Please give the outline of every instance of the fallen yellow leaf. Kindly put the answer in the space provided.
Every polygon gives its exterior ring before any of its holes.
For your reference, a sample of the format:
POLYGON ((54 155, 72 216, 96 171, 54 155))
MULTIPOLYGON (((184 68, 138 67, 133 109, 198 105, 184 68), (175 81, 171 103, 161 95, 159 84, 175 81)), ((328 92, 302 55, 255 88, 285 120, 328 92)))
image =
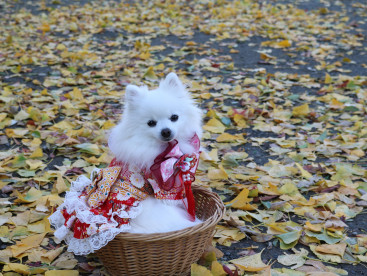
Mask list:
POLYGON ((344 108, 344 104, 336 99, 334 97, 331 101, 330 106, 330 108, 335 109, 342 109, 344 108))
POLYGON ((206 125, 202 126, 204 127, 202 128, 213 133, 223 133, 225 129, 225 126, 218 120, 214 118, 213 118, 209 120, 206 125))
POLYGON ((292 41, 287 40, 283 40, 277 43, 276 44, 277 47, 279 48, 283 48, 290 47, 292 43, 290 42, 292 41))
POLYGON ((233 200, 225 204, 229 207, 245 210, 253 210, 257 208, 248 203, 252 201, 253 200, 248 198, 249 190, 246 188, 244 188, 233 200))
POLYGON ((212 168, 209 169, 208 174, 208 178, 211 180, 217 180, 228 179, 228 175, 224 169, 222 165, 221 166, 220 164, 218 169, 212 168))
POLYGON ((149 79, 153 79, 154 80, 159 78, 156 75, 152 66, 150 66, 147 70, 143 76, 143 78, 149 79))
POLYGON ((330 84, 332 81, 332 80, 331 76, 327 73, 326 72, 325 79, 324 83, 326 84, 330 84))
POLYGON ((317 246, 316 246, 315 250, 318 252, 335 255, 341 256, 342 258, 346 249, 346 243, 340 243, 338 244, 325 244, 317 246))
POLYGON ((5 263, 9 263, 10 261, 11 256, 12 258, 12 252, 10 248, 7 248, 3 250, 0 250, 0 262, 5 263))
POLYGON ((243 115, 239 114, 235 114, 233 118, 237 126, 242 127, 240 128, 244 128, 248 127, 246 120, 245 120, 243 115))
POLYGON ((41 191, 36 189, 37 188, 32 187, 26 194, 24 197, 22 194, 20 194, 16 189, 15 192, 17 196, 17 199, 14 201, 17 203, 21 202, 24 203, 30 203, 35 201, 42 197, 42 193, 41 191))
POLYGON ((211 272, 213 276, 224 276, 228 274, 224 271, 224 270, 222 265, 217 261, 213 261, 215 262, 212 262, 211 267, 211 272))
POLYGON ((307 103, 305 104, 304 104, 300 106, 294 107, 292 113, 293 116, 305 116, 309 114, 309 107, 307 103))
POLYGON ((30 273, 30 268, 26 265, 15 263, 9 263, 5 265, 3 269, 4 272, 11 271, 13 271, 19 273, 23 275, 29 275, 30 273))
POLYGON ((83 94, 82 93, 80 89, 76 87, 74 87, 74 88, 70 93, 69 91, 69 95, 70 95, 72 100, 74 100, 79 101, 84 100, 83 94))
POLYGON ((220 135, 216 138, 217 142, 235 142, 240 138, 236 136, 228 133, 224 133, 220 135))
POLYGON ((314 232, 321 232, 323 228, 321 224, 312 224, 308 221, 306 221, 304 228, 314 232))
POLYGON ((69 190, 69 189, 65 183, 64 179, 62 178, 61 173, 58 173, 57 179, 54 185, 54 190, 55 188, 58 194, 59 194, 68 190, 69 190))
POLYGON ((48 32, 51 30, 49 24, 45 23, 43 24, 39 27, 39 31, 40 29, 43 33, 48 32))
POLYGON ((43 152, 41 148, 39 147, 37 147, 30 156, 30 158, 38 158, 43 157, 43 152))
POLYGON ((304 170, 302 166, 298 163, 295 163, 299 170, 300 170, 302 177, 306 178, 307 179, 311 178, 312 176, 308 171, 304 170))
POLYGON ((267 268, 269 266, 265 264, 264 264, 261 259, 261 253, 263 252, 260 252, 260 253, 249 256, 244 257, 232 260, 230 262, 234 264, 243 270, 253 272, 260 271, 267 268))
POLYGON ((27 162, 26 163, 30 168, 30 170, 35 170, 43 165, 43 162, 40 160, 36 160, 29 159, 25 161, 27 162))
POLYGON ((31 236, 28 237, 17 242, 16 245, 13 245, 10 247, 12 251, 13 257, 17 257, 18 256, 27 250, 39 246, 46 234, 47 233, 41 233, 43 234, 38 234, 31 236))
MULTIPOLYGON (((191 276, 213 276, 213 274, 206 268, 195 263, 191 265, 191 276)), ((44 275, 47 276, 49 275, 44 275)))

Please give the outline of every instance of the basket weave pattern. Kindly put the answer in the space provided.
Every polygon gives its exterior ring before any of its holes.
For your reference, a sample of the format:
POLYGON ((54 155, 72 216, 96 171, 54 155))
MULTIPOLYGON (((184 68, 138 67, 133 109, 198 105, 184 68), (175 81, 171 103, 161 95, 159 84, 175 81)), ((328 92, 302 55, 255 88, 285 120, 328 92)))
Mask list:
POLYGON ((104 247, 97 251, 98 256, 111 275, 118 276, 128 275, 129 276, 137 275, 141 276, 148 275, 189 275, 191 264, 197 261, 205 250, 206 246, 213 236, 215 227, 223 215, 225 208, 221 200, 218 195, 208 190, 193 184, 192 189, 194 194, 196 207, 196 215, 204 222, 196 226, 177 231, 165 233, 143 234, 122 233, 118 235, 104 247))

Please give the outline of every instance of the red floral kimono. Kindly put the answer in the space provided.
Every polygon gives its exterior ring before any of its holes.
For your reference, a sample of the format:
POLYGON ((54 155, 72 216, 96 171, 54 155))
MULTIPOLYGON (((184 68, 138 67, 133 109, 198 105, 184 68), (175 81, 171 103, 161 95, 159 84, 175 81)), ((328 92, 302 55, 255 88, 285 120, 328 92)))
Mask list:
POLYGON ((191 218, 195 220, 195 208, 191 186, 198 163, 200 143, 196 135, 190 140, 195 149, 195 153, 191 155, 183 155, 176 140, 170 142, 165 150, 155 160, 149 171, 142 170, 134 166, 113 160, 108 168, 94 170, 90 179, 81 175, 71 186, 70 191, 66 194, 64 203, 50 216, 49 220, 56 230, 54 234, 58 239, 67 241, 69 251, 79 255, 85 255, 93 252, 104 246, 118 234, 122 232, 128 232, 130 228, 129 222, 141 213, 141 207, 139 203, 148 197, 153 196, 159 199, 173 201, 183 201, 191 218))

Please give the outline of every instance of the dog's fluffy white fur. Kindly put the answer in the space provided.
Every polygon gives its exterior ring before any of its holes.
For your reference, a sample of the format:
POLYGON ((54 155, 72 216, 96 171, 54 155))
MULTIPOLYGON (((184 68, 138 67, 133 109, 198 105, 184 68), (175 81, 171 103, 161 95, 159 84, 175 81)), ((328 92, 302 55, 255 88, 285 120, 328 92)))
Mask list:
MULTIPOLYGON (((194 103, 186 89, 175 73, 169 73, 163 81, 161 81, 158 88, 150 91, 145 87, 130 85, 126 86, 125 101, 125 106, 121 120, 116 127, 112 129, 109 139, 109 147, 117 160, 149 170, 156 156, 160 154, 167 146, 168 141, 175 139, 179 142, 180 149, 184 153, 193 153, 194 149, 189 142, 196 132, 200 139, 202 133, 201 122, 201 111, 194 103)), ((187 212, 179 206, 168 205, 160 200, 150 198, 142 202, 143 213, 131 222, 132 228, 131 232, 140 233, 151 233, 173 231, 192 226, 198 223, 189 221, 187 212)))

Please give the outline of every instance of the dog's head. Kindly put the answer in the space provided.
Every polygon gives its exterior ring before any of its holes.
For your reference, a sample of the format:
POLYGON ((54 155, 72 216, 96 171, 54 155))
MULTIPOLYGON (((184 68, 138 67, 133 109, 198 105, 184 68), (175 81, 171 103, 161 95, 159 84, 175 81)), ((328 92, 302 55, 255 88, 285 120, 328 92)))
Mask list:
POLYGON ((193 129, 194 126, 200 126, 201 115, 199 110, 194 104, 184 86, 175 73, 169 73, 166 78, 162 81, 157 89, 149 91, 146 87, 140 87, 133 85, 128 85, 126 89, 125 100, 125 108, 123 116, 130 126, 129 129, 134 128, 135 135, 144 135, 147 137, 153 138, 161 142, 168 142, 179 137, 185 137, 200 130, 193 129))

